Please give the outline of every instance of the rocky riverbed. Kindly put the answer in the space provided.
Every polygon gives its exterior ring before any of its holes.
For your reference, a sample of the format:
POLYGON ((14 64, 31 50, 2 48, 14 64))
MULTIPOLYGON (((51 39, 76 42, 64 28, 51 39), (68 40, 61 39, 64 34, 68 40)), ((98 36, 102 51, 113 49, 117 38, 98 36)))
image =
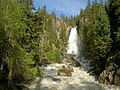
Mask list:
POLYGON ((40 78, 38 76, 34 82, 33 80, 33 83, 29 86, 30 90, 120 90, 120 87, 116 86, 108 85, 104 85, 97 82, 99 81, 96 81, 95 77, 91 75, 84 69, 80 67, 76 67, 69 64, 71 63, 62 64, 54 63, 55 64, 50 64, 46 66, 40 67, 43 71, 44 69, 44 77, 40 78))

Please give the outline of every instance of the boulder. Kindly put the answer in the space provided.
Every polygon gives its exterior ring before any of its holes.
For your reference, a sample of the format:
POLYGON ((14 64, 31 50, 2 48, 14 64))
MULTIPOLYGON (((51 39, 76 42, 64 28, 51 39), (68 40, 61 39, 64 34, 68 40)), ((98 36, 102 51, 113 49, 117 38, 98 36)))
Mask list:
POLYGON ((119 85, 120 87, 120 57, 119 56, 120 54, 117 55, 111 59, 112 60, 107 61, 105 68, 105 70, 99 75, 98 80, 100 83, 108 84, 115 85, 119 85))
POLYGON ((67 67, 63 66, 61 67, 63 68, 58 70, 58 75, 61 76, 72 76, 72 74, 73 70, 74 72, 73 67, 67 67))
POLYGON ((119 85, 120 87, 120 68, 119 68, 116 73, 114 79, 114 83, 115 85, 119 85))
POLYGON ((99 82, 102 83, 106 84, 110 84, 111 79, 110 81, 111 77, 109 76, 109 72, 106 70, 104 71, 102 72, 104 73, 101 73, 98 79, 99 82))
POLYGON ((101 83, 115 85, 119 85, 120 87, 120 70, 119 66, 114 63, 110 63, 106 70, 103 71, 99 76, 98 81, 101 83))

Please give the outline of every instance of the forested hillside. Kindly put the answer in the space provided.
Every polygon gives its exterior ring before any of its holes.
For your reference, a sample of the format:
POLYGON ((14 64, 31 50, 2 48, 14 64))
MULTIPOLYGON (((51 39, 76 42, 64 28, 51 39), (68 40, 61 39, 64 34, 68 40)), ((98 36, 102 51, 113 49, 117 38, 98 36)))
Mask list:
POLYGON ((83 43, 83 54, 85 58, 94 60, 94 64, 96 73, 99 77, 99 82, 109 84, 113 84, 120 85, 120 82, 116 81, 120 79, 120 56, 119 58, 120 52, 120 0, 109 0, 104 3, 100 0, 99 4, 96 0, 93 2, 88 1, 86 8, 80 10, 80 14, 76 16, 66 17, 62 13, 61 18, 57 18, 57 17, 54 11, 50 14, 46 12, 46 5, 42 8, 35 9, 32 0, 0 0, 0 90, 11 90, 14 88, 20 88, 18 84, 24 83, 28 83, 32 80, 37 76, 42 76, 42 72, 39 68, 39 66, 57 62, 57 63, 61 63, 63 58, 66 56, 66 50, 69 32, 70 28, 77 25, 81 42, 83 43), (104 72, 108 72, 108 68, 111 68, 110 75, 112 72, 111 79, 109 74, 107 74, 107 82, 104 72))
POLYGON ((84 11, 82 8, 80 11, 80 15, 76 16, 73 20, 74 23, 76 20, 76 24, 78 24, 80 35, 80 40, 82 41, 83 45, 83 53, 85 57, 86 58, 94 60, 94 65, 96 72, 96 73, 99 77, 99 82, 101 82, 107 84, 113 84, 120 85, 120 82, 117 80, 120 80, 120 76, 119 78, 120 72, 119 74, 120 66, 120 56, 119 58, 120 52, 120 33, 120 0, 108 0, 104 3, 100 0, 99 4, 96 0, 94 2, 90 2, 90 0, 88 0, 88 3, 84 11))
POLYGON ((32 0, 0 0, 0 90, 9 89, 11 89, 21 83, 27 83, 31 80, 35 78, 37 76, 41 76, 42 72, 37 68, 42 65, 56 62, 60 63, 62 58, 63 58, 65 49, 67 44, 66 39, 67 41, 66 33, 68 25, 64 22, 64 16, 62 16, 61 21, 60 19, 59 21, 54 12, 52 14, 48 14, 46 11, 46 6, 37 10, 36 11, 33 5, 32 0))

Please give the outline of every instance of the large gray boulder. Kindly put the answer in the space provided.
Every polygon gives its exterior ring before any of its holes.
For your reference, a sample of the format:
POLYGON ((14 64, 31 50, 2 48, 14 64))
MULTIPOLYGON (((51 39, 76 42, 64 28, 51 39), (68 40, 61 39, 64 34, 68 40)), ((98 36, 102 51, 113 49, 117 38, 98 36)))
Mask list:
POLYGON ((107 84, 116 85, 120 86, 120 54, 117 55, 110 60, 106 63, 105 69, 99 76, 98 81, 101 83, 107 84))

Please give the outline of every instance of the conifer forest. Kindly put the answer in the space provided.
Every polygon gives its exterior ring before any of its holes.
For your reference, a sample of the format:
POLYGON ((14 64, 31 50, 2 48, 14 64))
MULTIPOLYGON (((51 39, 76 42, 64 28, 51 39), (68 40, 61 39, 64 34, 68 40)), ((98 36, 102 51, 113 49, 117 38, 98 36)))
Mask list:
MULTIPOLYGON (((82 44, 82 55, 87 59, 92 61, 94 68, 94 73, 97 77, 97 82, 104 84, 115 85, 120 86, 120 0, 106 0, 106 2, 94 0, 94 3, 88 0, 86 8, 84 9, 81 8, 79 14, 75 16, 68 17, 63 14, 59 17, 57 17, 55 11, 48 13, 46 9, 47 5, 45 5, 41 8, 36 9, 33 3, 33 0, 0 0, 0 90, 24 90, 23 87, 31 83, 36 77, 40 77, 40 78, 44 77, 44 71, 39 67, 43 66, 47 67, 47 65, 57 63, 63 63, 63 60, 67 57, 66 50, 70 33, 71 28, 77 26, 77 28, 79 39, 82 44)), ((58 89, 47 89, 50 90, 60 90, 58 89)), ((45 90, 43 89, 35 89, 38 90, 45 90)), ((70 89, 73 90, 79 90, 77 89, 70 89)), ((83 90, 89 90, 88 88, 83 90)), ((98 90, 103 90, 102 88, 98 90)), ((26 90, 30 89, 25 89, 26 90)), ((64 89, 67 90, 69 89, 64 89)), ((82 90, 84 89, 79 89, 82 90)), ((99 89, 94 89, 97 90, 99 89)))

